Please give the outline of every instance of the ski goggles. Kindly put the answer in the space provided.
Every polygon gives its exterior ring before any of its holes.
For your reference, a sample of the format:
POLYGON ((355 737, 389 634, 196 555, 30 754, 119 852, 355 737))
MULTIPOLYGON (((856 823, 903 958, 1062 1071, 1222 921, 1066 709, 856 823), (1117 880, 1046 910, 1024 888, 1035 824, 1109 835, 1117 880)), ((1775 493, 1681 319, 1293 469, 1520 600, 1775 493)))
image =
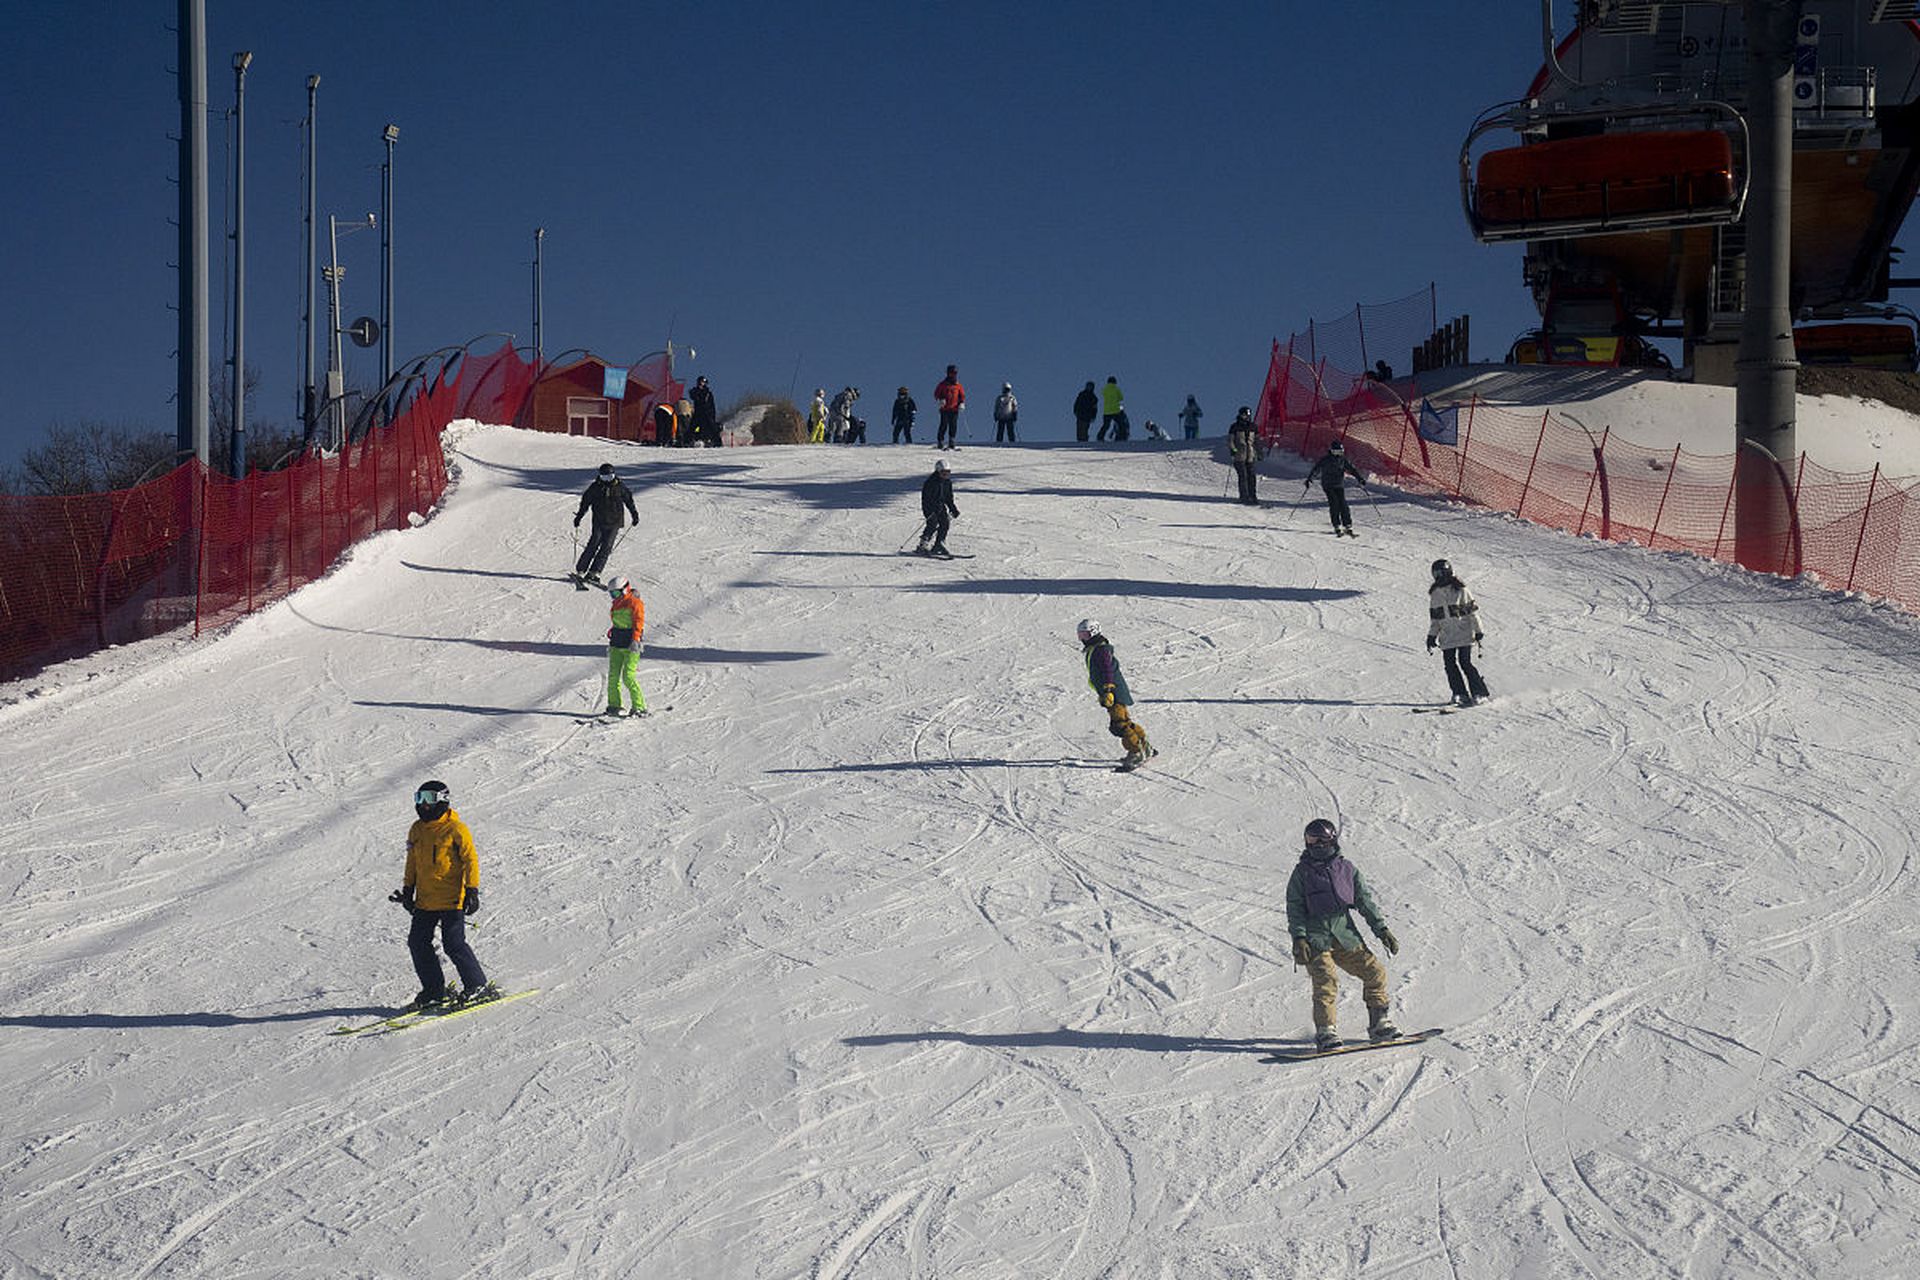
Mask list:
POLYGON ((415 792, 414 803, 420 806, 430 806, 450 802, 450 789, 430 789, 424 788, 415 792))

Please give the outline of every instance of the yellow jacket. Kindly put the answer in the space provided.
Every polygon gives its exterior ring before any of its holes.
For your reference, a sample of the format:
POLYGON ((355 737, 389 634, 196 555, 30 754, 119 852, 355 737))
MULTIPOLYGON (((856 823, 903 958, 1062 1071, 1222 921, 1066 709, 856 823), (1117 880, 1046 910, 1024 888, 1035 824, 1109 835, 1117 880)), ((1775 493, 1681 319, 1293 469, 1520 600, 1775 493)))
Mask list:
POLYGON ((460 910, 464 905, 466 890, 479 888, 478 858, 471 833, 455 811, 450 810, 434 821, 414 821, 407 834, 408 852, 403 884, 415 890, 415 909, 430 911, 460 910))

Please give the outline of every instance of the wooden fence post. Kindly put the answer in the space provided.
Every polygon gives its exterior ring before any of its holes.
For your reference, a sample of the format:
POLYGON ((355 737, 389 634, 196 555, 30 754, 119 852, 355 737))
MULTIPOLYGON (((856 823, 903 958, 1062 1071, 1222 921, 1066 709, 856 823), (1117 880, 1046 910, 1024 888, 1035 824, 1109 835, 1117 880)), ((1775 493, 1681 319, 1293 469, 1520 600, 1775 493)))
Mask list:
POLYGON ((1536 441, 1536 445, 1526 478, 1523 482, 1523 490, 1515 512, 1516 516, 1524 518, 1524 504, 1530 488, 1531 478, 1535 471, 1539 452, 1544 440, 1544 435, 1547 428, 1550 412, 1543 412, 1542 426, 1536 441))
POLYGON ((1860 528, 1845 584, 1843 589, 1851 591, 1854 582, 1857 565, 1871 513, 1871 509, 1880 466, 1876 463, 1870 481, 1869 490, 1862 515, 1860 528))
POLYGON ((1668 474, 1652 525, 1649 531, 1647 546, 1651 549, 1656 547, 1659 523, 1668 496, 1670 492, 1680 453, 1680 446, 1676 444, 1668 469, 1668 474))

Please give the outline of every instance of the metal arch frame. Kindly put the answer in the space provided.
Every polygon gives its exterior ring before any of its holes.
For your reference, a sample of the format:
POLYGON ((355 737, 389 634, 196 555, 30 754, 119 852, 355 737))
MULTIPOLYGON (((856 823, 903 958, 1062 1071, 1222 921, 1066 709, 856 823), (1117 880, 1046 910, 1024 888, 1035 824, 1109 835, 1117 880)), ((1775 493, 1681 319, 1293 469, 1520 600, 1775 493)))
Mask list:
POLYGON ((1542 112, 1534 98, 1505 101, 1486 109, 1474 122, 1459 152, 1460 194, 1464 216, 1476 240, 1484 244, 1546 239, 1565 239, 1638 230, 1656 230, 1701 225, 1722 225, 1737 222, 1743 215, 1751 181, 1750 144, 1746 119, 1733 105, 1717 98, 1670 104, 1648 103, 1572 112, 1542 112), (1740 182, 1731 206, 1710 211, 1644 214, 1519 224, 1510 229, 1490 231, 1474 209, 1472 154, 1474 144, 1485 134, 1503 127, 1522 133, 1548 123, 1661 119, 1662 117, 1702 116, 1714 128, 1728 127, 1735 137, 1740 182))

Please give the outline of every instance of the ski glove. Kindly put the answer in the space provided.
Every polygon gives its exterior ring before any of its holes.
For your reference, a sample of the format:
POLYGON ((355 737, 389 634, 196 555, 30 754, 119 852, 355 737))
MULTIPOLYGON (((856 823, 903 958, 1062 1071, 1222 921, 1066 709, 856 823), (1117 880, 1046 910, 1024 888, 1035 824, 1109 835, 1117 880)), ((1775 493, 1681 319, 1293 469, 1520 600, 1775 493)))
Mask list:
POLYGON ((1112 708, 1115 704, 1116 698, 1115 691, 1110 687, 1101 692, 1100 697, 1100 704, 1106 708, 1112 708))
POLYGON ((581 525, 581 515, 577 515, 573 520, 573 527, 577 529, 581 525))
POLYGON ((463 915, 471 916, 480 910, 480 894, 477 887, 466 889, 465 898, 463 909, 463 915))
POLYGON ((1426 647, 1428 652, 1432 652, 1436 649, 1437 641, 1437 636, 1429 635, 1426 640, 1426 647))
POLYGON ((415 908, 413 902, 414 891, 410 886, 395 891, 389 895, 389 901, 395 902, 410 914, 414 914, 415 908))
POLYGON ((1399 948, 1397 940, 1391 930, 1383 927, 1379 932, 1377 937, 1390 956, 1397 955, 1399 948))
POLYGON ((1292 948, 1293 961, 1298 965, 1307 965, 1311 959, 1311 954, 1308 942, 1305 936, 1297 936, 1293 939, 1292 948))

